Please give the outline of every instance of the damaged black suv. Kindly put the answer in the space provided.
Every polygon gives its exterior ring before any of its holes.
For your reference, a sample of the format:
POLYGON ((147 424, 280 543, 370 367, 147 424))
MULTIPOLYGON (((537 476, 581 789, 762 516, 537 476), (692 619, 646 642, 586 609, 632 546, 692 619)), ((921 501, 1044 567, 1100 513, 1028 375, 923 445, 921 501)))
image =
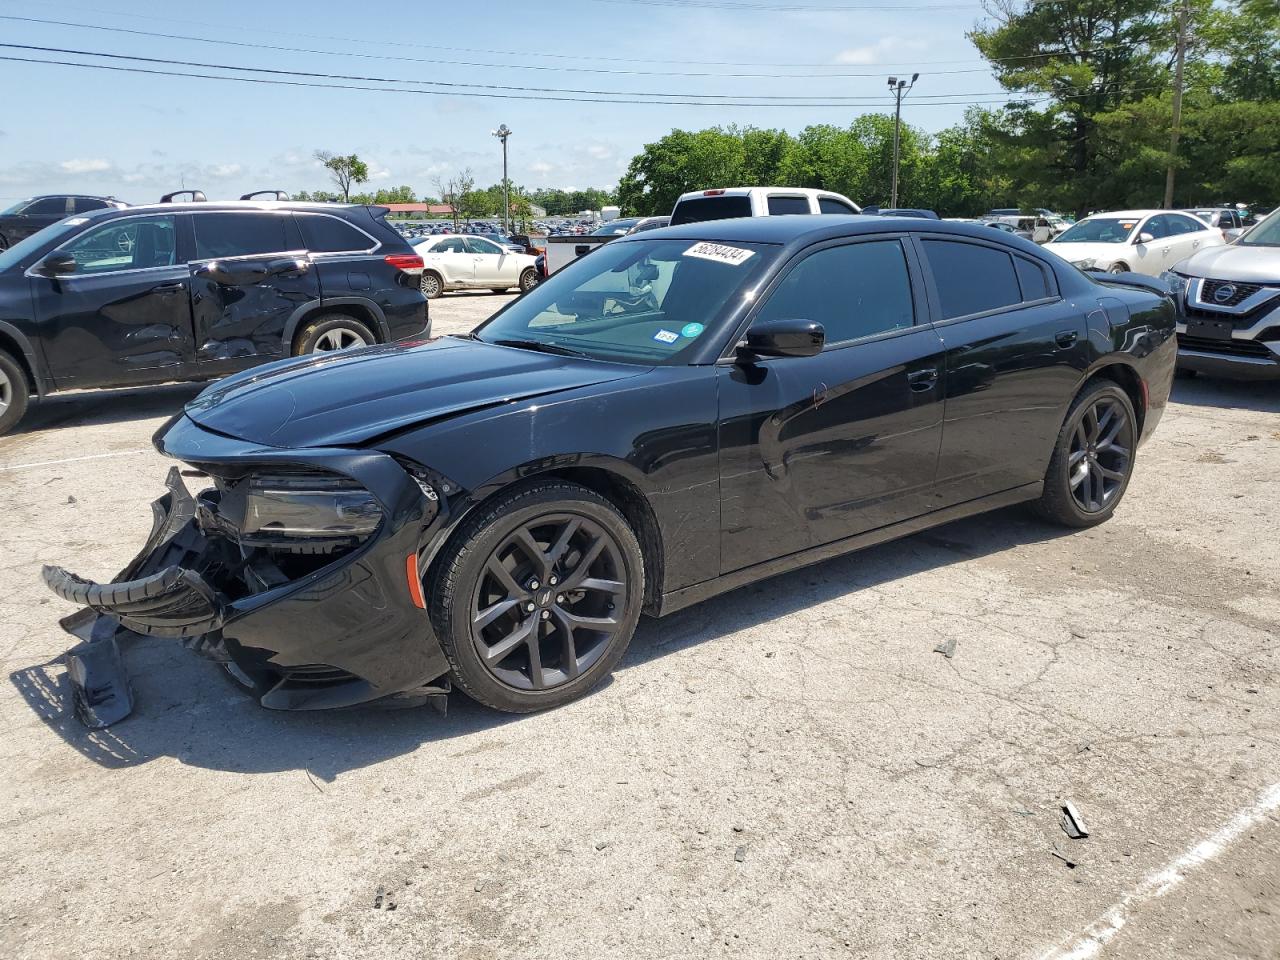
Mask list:
POLYGON ((32 397, 63 390, 213 379, 280 357, 382 343, 427 333, 427 306, 418 286, 423 260, 384 219, 385 207, 248 201, 171 203, 126 208, 108 207, 59 220, 0 253, 0 434, 20 422, 32 397))
POLYGON ((560 705, 592 689, 622 658, 642 612, 659 616, 767 576, 993 508, 1029 501, 1054 522, 1084 528, 1108 520, 1124 497, 1140 442, 1156 428, 1169 394, 1176 351, 1174 305, 1149 277, 1090 277, 1027 241, 974 226, 925 220, 827 215, 757 218, 690 224, 619 238, 558 272, 467 335, 280 362, 212 385, 155 436, 161 453, 190 465, 202 489, 192 497, 175 467, 150 542, 113 583, 97 584, 52 566, 43 575, 56 594, 86 607, 63 623, 84 641, 67 658, 82 717, 101 724, 128 713, 129 695, 116 644, 138 634, 173 637, 223 665, 268 708, 315 709, 389 698, 441 700, 453 684, 498 710, 527 711, 560 705))

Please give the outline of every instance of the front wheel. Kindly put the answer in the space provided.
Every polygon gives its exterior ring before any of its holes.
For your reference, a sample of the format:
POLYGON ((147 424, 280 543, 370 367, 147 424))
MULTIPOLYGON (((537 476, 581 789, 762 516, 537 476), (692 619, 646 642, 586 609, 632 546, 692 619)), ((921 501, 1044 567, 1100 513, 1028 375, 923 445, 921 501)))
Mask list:
POLYGON ((27 410, 29 399, 29 387, 24 370, 13 358, 4 352, 0 352, 0 434, 6 433, 20 422, 27 410))
POLYGON ((1086 388, 1074 401, 1059 434, 1045 477, 1043 493, 1036 507, 1045 518, 1067 526, 1081 528, 1095 526, 1109 519, 1121 501, 1132 473, 1138 436, 1136 418, 1130 398, 1117 384, 1099 380, 1086 388))
POLYGON ((586 693, 610 673, 627 648, 639 618, 644 591, 644 563, 636 535, 618 509, 588 488, 561 481, 542 481, 514 488, 466 523, 440 561, 430 589, 432 622, 450 663, 453 680, 475 700, 504 712, 530 712, 562 705, 586 693))
POLYGON ((1106 272, 1113 275, 1120 274, 1128 272, 1129 268, 1125 264, 1119 263, 1115 263, 1108 268, 1106 272))
POLYGON ((529 291, 538 285, 538 278, 536 270, 530 267, 521 272, 519 283, 519 288, 522 293, 529 291))

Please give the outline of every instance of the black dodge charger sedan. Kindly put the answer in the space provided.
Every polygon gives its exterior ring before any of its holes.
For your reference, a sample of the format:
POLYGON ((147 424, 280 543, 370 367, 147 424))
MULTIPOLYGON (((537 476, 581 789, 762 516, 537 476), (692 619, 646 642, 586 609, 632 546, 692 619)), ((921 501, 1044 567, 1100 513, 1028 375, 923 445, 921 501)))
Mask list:
POLYGON ((128 690, 114 653, 118 637, 140 634, 175 637, 224 665, 269 708, 338 707, 386 697, 441 697, 453 684, 497 710, 530 711, 565 703, 593 688, 622 657, 642 612, 658 616, 767 576, 993 508, 1028 501, 1055 522, 1084 528, 1108 520, 1125 493, 1140 442, 1153 432, 1168 399, 1176 353, 1173 303, 1146 277, 1090 277, 1031 243, 978 226, 901 218, 793 216, 696 223, 617 239, 511 303, 471 334, 277 362, 212 385, 155 436, 157 448, 209 479, 193 498, 173 469, 150 542, 116 582, 100 585, 49 566, 44 578, 59 595, 87 607, 63 623, 86 641, 68 655, 84 718, 101 724, 128 711, 128 690))

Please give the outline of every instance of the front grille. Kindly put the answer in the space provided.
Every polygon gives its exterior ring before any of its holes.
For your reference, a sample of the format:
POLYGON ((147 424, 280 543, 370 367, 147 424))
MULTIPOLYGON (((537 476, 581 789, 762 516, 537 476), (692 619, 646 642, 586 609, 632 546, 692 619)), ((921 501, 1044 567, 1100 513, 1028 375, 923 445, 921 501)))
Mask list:
POLYGON ((1251 340, 1223 340, 1178 334, 1178 344, 1181 349, 1224 355, 1279 360, 1263 343, 1251 340))
POLYGON ((1246 299, 1263 289, 1262 284, 1239 283, 1223 280, 1210 279, 1204 282, 1201 292, 1201 298, 1202 302, 1223 307, 1233 307, 1238 305, 1246 299), (1227 299, 1219 301, 1215 298, 1216 290, 1228 285, 1234 287, 1234 293, 1227 299))

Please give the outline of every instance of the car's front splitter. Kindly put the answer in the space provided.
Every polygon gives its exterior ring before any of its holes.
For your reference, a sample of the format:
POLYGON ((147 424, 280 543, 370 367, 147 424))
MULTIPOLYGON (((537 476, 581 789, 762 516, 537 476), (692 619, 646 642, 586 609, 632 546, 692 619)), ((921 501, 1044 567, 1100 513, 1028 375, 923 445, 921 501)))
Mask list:
MULTIPOLYGON (((187 490, 176 467, 169 472, 167 493, 152 505, 156 522, 143 550, 111 584, 96 584, 56 567, 45 567, 44 580, 56 594, 85 608, 62 621, 63 627, 81 640, 65 658, 78 716, 89 727, 102 727, 128 716, 134 701, 120 652, 121 641, 142 636, 167 637, 204 656, 220 662, 268 708, 296 710, 341 707, 397 695, 421 701, 446 695, 448 663, 435 638, 426 611, 417 605, 408 579, 427 518, 423 493, 410 477, 385 455, 353 453, 339 456, 333 465, 372 489, 387 513, 379 531, 357 548, 305 575, 270 588, 246 590, 240 555, 200 518, 202 508, 187 490)), ((206 442, 200 454, 214 464, 206 442)))

